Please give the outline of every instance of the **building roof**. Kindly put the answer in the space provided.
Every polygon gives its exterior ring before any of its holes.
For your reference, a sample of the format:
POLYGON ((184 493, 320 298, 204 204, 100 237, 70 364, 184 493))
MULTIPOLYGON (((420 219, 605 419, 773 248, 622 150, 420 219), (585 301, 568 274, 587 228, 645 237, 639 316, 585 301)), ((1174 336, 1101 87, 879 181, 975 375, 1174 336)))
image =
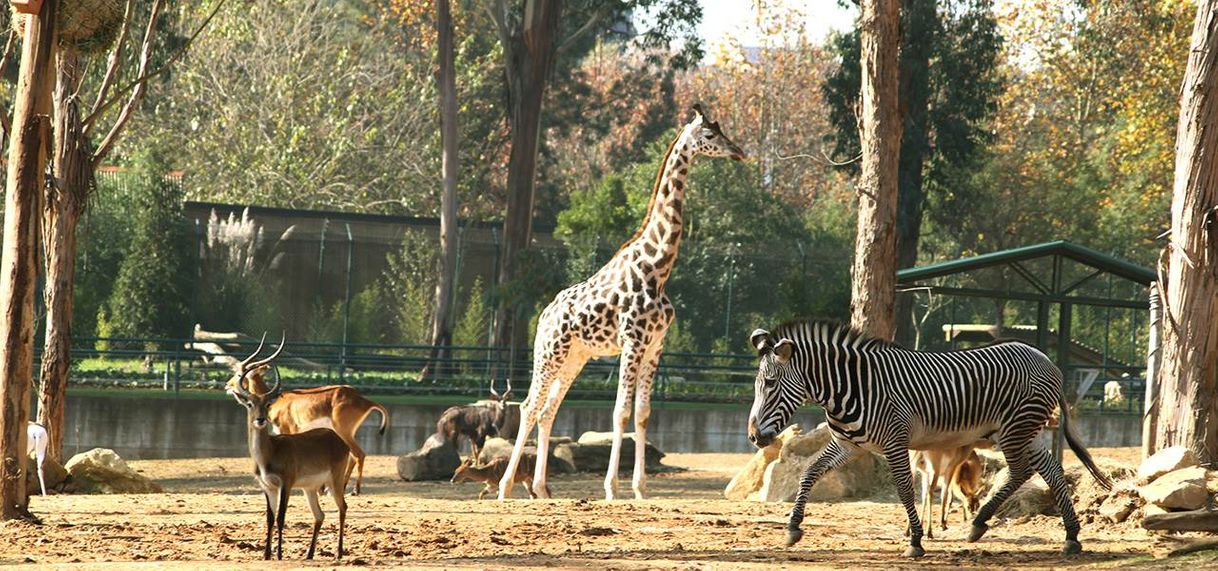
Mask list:
POLYGON ((937 263, 925 266, 905 269, 897 272, 898 283, 905 283, 971 271, 1021 261, 1050 256, 1061 256, 1146 286, 1156 281, 1157 277, 1154 271, 1126 260, 1083 246, 1068 241, 1061 240, 1021 247, 965 258, 937 263))

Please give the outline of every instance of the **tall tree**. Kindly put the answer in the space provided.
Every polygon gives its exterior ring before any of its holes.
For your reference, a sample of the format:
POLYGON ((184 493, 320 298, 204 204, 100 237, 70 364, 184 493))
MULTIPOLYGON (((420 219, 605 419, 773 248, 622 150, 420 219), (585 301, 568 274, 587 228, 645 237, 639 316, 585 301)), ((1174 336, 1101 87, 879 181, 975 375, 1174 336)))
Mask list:
POLYGON ((37 277, 36 255, 38 198, 45 182, 45 171, 50 124, 46 119, 51 110, 51 88, 53 84, 57 0, 45 0, 38 14, 25 16, 24 36, 9 144, 2 259, 0 268, 0 389, 0 520, 29 517, 26 489, 26 427, 33 370, 33 348, 34 294, 37 277))
MULTIPOLYGON (((695 61, 701 52, 693 29, 701 18, 701 7, 695 0, 632 0, 620 3, 587 1, 566 3, 560 0, 484 0, 502 46, 508 99, 507 106, 511 148, 508 164, 506 210, 498 280, 501 285, 515 280, 522 254, 531 241, 536 182, 545 95, 560 57, 590 47, 587 40, 592 36, 610 32, 615 25, 622 25, 635 11, 648 11, 654 26, 637 36, 641 44, 648 47, 665 46, 680 33, 685 39, 684 51, 675 61, 679 65, 695 61)), ((516 325, 518 308, 501 299, 497 313, 493 344, 500 346, 523 344, 524 336, 516 325)))
MULTIPOLYGON (((900 67, 900 94, 903 128, 898 177, 897 238, 897 268, 911 267, 916 264, 929 193, 955 188, 956 172, 978 162, 983 145, 990 139, 986 121, 994 111, 1003 85, 998 69, 1002 43, 990 0, 938 3, 933 0, 903 0, 900 67)), ((859 90, 859 32, 855 31, 835 37, 828 47, 843 62, 830 73, 823 87, 834 127, 835 155, 845 163, 844 168, 857 171, 857 163, 849 160, 859 153, 857 106, 859 90)), ((901 296, 896 307, 898 335, 904 342, 912 341, 910 296, 901 296)))
POLYGON ((437 55, 438 63, 437 78, 439 99, 442 151, 443 193, 441 199, 439 274, 435 290, 435 310, 432 324, 430 361, 420 376, 425 378, 450 357, 449 347, 453 342, 453 303, 456 285, 457 241, 457 189, 459 170, 459 160, 457 99, 455 77, 455 59, 452 12, 449 0, 436 0, 437 55))
POLYGON ((43 355, 40 372, 38 421, 49 429, 48 455, 61 462, 66 394, 70 368, 70 346, 77 250, 77 226, 96 187, 95 170, 114 148, 140 106, 150 80, 160 75, 181 56, 193 41, 205 28, 226 0, 217 0, 209 14, 183 44, 171 51, 166 47, 162 66, 154 67, 154 47, 168 45, 165 41, 158 42, 158 33, 165 24, 162 17, 163 0, 155 0, 148 9, 142 39, 130 39, 139 44, 134 56, 126 57, 130 25, 135 16, 132 0, 127 0, 124 13, 96 14, 98 18, 122 18, 119 27, 109 21, 104 28, 118 30, 114 38, 61 38, 56 65, 53 105, 54 129, 52 160, 52 184, 46 186, 42 210, 42 237, 46 277, 43 298, 47 313, 43 355), (113 45, 109 52, 105 69, 96 86, 83 86, 87 59, 104 54, 112 39, 113 45), (81 110, 82 87, 94 87, 94 100, 85 113, 81 110), (96 148, 92 144, 89 133, 104 122, 109 121, 96 148))
POLYGON ((902 129, 898 101, 899 78, 900 16, 898 0, 862 0, 860 16, 861 76, 861 172, 858 183, 859 214, 852 274, 851 319, 853 326, 877 338, 892 339, 895 332, 896 241, 895 224, 897 200, 898 168, 902 129))
POLYGON ((1218 0, 1201 0, 1198 5, 1181 95, 1176 145, 1175 177, 1171 214, 1172 221, 1169 245, 1166 250, 1167 267, 1161 273, 1164 298, 1161 363, 1158 375, 1160 395, 1156 448, 1178 445, 1189 446, 1206 462, 1218 461, 1218 161, 1215 157, 1218 147, 1218 73, 1218 0))

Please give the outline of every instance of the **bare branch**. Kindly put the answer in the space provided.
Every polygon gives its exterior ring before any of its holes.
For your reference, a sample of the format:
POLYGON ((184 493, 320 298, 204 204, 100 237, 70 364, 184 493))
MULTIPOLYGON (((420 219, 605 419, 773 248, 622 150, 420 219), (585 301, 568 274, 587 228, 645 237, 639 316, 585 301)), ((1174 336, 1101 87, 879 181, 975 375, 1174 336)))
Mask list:
MULTIPOLYGON (((10 30, 3 54, 0 58, 0 71, 6 67, 16 42, 16 34, 10 30)), ((7 141, 11 130, 11 117, 7 112, 8 106, 4 105, 0 111, 0 125, 3 129, 4 140, 7 141)))
POLYGON ((590 17, 588 21, 559 45, 558 52, 564 52, 570 48, 573 44, 595 28, 595 27, 606 14, 606 10, 602 9, 597 9, 595 13, 590 17))
MULTIPOLYGON (((125 9, 123 22, 116 40, 115 46, 108 59, 106 70, 95 100, 89 111, 89 116, 95 115, 107 96, 109 91, 112 87, 118 71, 121 66, 122 54, 128 33, 130 21, 132 16, 132 0, 127 0, 125 9)), ((91 124, 86 123, 83 127, 82 132, 87 135, 91 124)))
MULTIPOLYGON (((219 0, 209 14, 187 40, 162 66, 151 72, 142 74, 135 80, 116 92, 114 96, 86 118, 83 125, 86 129, 111 107, 117 103, 125 94, 133 90, 141 91, 146 83, 165 72, 187 52, 197 38, 206 28, 227 0, 219 0)), ((116 122, 118 129, 112 128, 106 139, 113 143, 112 135, 116 136, 121 129, 120 124, 116 122)), ((99 144, 94 164, 98 163, 104 154, 102 149, 109 150, 99 144)))
MULTIPOLYGON (((100 144, 95 152, 92 160, 95 167, 110 150, 132 115, 136 106, 142 98, 145 90, 146 83, 138 83, 133 90, 115 122, 100 144)), ((156 37, 156 23, 164 0, 155 0, 151 9, 141 47, 137 76, 145 76, 156 37)))

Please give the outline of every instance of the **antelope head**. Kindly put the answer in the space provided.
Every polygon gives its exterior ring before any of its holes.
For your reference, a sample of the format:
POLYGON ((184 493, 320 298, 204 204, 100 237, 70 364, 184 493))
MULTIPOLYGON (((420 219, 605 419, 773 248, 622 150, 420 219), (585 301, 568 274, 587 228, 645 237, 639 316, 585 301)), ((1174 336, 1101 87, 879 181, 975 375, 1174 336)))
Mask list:
POLYGON ((268 411, 270 406, 281 394, 280 380, 277 374, 273 385, 265 393, 257 394, 251 390, 252 386, 247 382, 250 375, 256 372, 260 373, 280 355, 284 348, 286 339, 282 337, 278 348, 270 356, 263 359, 256 360, 264 345, 265 333, 253 354, 240 362, 237 368, 237 372, 226 386, 226 392, 233 396, 238 403, 244 406, 249 410, 250 421, 256 430, 264 428, 268 422, 268 411))

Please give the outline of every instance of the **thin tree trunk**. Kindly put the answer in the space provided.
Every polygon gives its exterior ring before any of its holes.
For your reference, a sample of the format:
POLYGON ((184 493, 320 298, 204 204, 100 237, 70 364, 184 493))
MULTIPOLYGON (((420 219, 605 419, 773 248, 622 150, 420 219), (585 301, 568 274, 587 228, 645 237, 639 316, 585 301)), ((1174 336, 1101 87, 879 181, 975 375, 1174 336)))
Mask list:
POLYGON ((896 235, 895 224, 898 188, 898 168, 902 128, 898 104, 899 0, 863 0, 861 12, 861 87, 862 127, 860 135, 862 150, 861 174, 858 183, 859 219, 852 273, 851 321, 856 328, 880 338, 892 339, 895 332, 896 235))
POLYGON ((46 309, 46 327, 38 397, 38 422, 47 428, 50 436, 48 456, 59 462, 63 462, 64 412, 70 365, 71 322, 73 315, 74 279, 77 239, 76 230, 94 185, 91 150, 86 137, 82 134, 79 100, 75 97, 81 78, 78 53, 72 48, 61 47, 58 60, 54 98, 54 120, 52 170, 52 184, 48 185, 43 205, 42 234, 46 277, 43 295, 46 309))
POLYGON ((29 517, 26 489, 26 431, 32 374, 34 340, 33 319, 37 268, 36 264, 38 201, 43 185, 50 125, 46 119, 51 109, 51 87, 53 79, 54 27, 57 0, 45 0, 38 16, 28 16, 14 104, 13 125, 9 146, 2 261, 0 265, 0 371, 0 469, 0 519, 29 517))
MULTIPOLYGON (((538 0, 527 4, 521 30, 504 43, 510 103, 511 150, 509 159, 507 187, 508 192, 503 245, 500 256, 499 287, 509 286, 517 277, 517 266, 520 257, 531 241, 538 151, 540 142, 542 109, 545 91, 557 52, 556 37, 562 4, 555 0, 538 0)), ((523 309, 517 306, 522 302, 514 296, 500 296, 493 344, 502 347, 520 347, 526 341, 517 322, 523 309)))
POLYGON ((1191 447, 1205 463, 1218 460, 1218 281, 1218 156, 1218 82, 1218 0, 1203 0, 1199 2, 1181 94, 1181 109, 1176 142, 1176 162, 1172 209, 1172 223, 1163 296, 1164 306, 1161 367, 1159 371, 1160 409, 1156 443, 1160 447, 1183 445, 1191 447))
POLYGON ((434 374, 442 376, 450 371, 445 364, 451 356, 453 314, 455 286, 457 245, 457 192, 459 161, 457 93, 455 85, 453 25, 449 0, 436 0, 439 63, 438 74, 442 153, 443 191, 441 199, 439 277, 436 284, 435 296, 436 310, 433 317, 431 352, 428 363, 421 374, 421 378, 427 378, 434 374))
MULTIPOLYGON (((902 14, 899 97, 903 126, 900 153, 896 231, 897 269, 913 267, 917 262, 918 249, 925 202, 924 175, 924 163, 928 148, 929 62, 937 18, 935 0, 906 0, 902 14)), ((900 295, 896 301, 896 328, 898 341, 907 345, 914 341, 913 295, 900 295)))

